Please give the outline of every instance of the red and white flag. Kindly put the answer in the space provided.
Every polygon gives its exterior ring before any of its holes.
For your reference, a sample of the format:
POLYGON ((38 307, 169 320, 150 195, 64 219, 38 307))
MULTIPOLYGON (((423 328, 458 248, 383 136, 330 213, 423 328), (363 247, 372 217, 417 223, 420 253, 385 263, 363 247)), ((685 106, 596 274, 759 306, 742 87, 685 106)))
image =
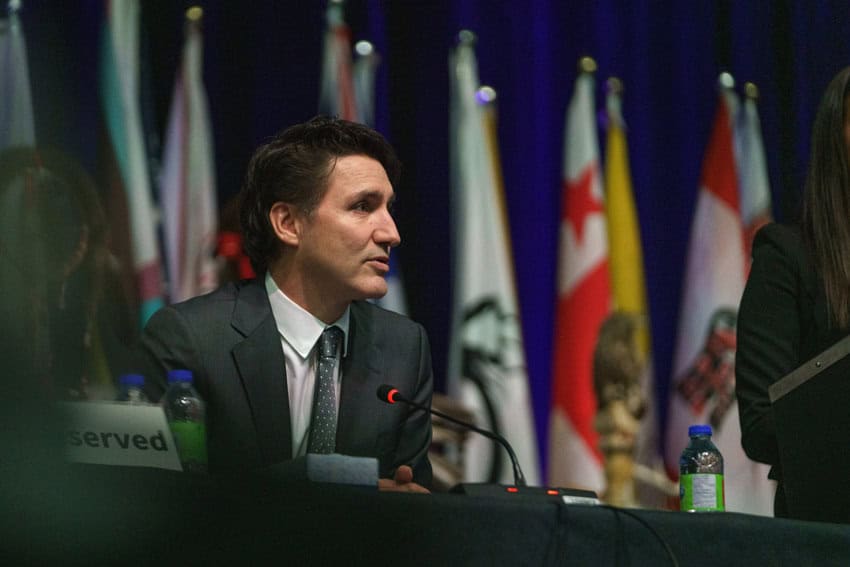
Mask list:
POLYGON ((161 199, 165 247, 168 264, 169 293, 171 302, 178 302, 213 290, 219 283, 214 255, 218 219, 212 130, 210 123, 206 93, 202 81, 202 37, 198 12, 187 11, 186 34, 181 63, 176 77, 165 145, 161 181, 161 199))
POLYGON ((361 121, 362 117, 358 116, 358 112, 352 70, 351 39, 350 30, 344 19, 342 2, 329 2, 326 14, 327 26, 325 33, 322 63, 321 86, 319 105, 320 112, 346 120, 355 121, 361 121))
POLYGON ((593 355, 600 327, 611 310, 611 289, 608 261, 608 243, 602 187, 594 94, 594 78, 586 71, 577 78, 573 97, 567 112, 563 174, 561 224, 558 277, 559 291, 554 346, 552 409, 549 434, 548 481, 550 485, 588 488, 601 493, 604 488, 603 464, 594 427, 596 400, 593 385, 593 355))
POLYGON ((724 457, 725 497, 727 510, 770 515, 772 510, 773 488, 767 478, 768 467, 749 460, 743 453, 737 404, 734 393, 734 367, 737 310, 744 286, 748 261, 745 249, 733 136, 733 126, 737 102, 734 91, 723 89, 703 165, 700 187, 690 237, 669 401, 665 458, 671 478, 678 478, 678 459, 688 440, 688 426, 704 422, 712 425, 714 442, 724 457))

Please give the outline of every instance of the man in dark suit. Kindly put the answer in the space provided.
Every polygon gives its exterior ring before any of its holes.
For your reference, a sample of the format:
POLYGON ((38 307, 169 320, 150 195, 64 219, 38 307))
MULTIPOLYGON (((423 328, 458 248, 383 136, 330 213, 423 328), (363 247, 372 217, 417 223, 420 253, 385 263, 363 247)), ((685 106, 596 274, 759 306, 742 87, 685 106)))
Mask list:
POLYGON ((417 402, 430 406, 433 384, 429 342, 421 325, 364 301, 385 295, 390 249, 401 241, 390 211, 400 167, 393 149, 380 134, 362 125, 319 116, 306 123, 290 127, 254 152, 242 189, 240 214, 245 248, 258 277, 251 281, 226 284, 215 292, 161 309, 148 323, 141 341, 150 376, 162 382, 168 369, 183 368, 193 371, 196 387, 206 402, 209 464, 211 472, 261 468, 317 451, 378 458, 381 489, 425 492, 432 479, 427 453, 431 438, 430 416, 424 412, 382 404, 375 397, 377 386, 388 381, 417 402), (319 344, 329 334, 340 337, 340 350, 331 354, 331 368, 318 361, 319 344))

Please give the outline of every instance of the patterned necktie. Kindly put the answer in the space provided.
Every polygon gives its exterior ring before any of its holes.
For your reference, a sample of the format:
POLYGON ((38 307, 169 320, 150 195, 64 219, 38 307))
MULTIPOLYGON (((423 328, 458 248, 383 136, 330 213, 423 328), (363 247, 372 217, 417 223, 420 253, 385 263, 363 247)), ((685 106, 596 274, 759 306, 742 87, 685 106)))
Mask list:
POLYGON ((318 344, 318 353, 317 376, 311 422, 311 428, 308 446, 308 453, 330 454, 334 452, 337 420, 334 381, 334 371, 343 333, 338 327, 334 326, 325 329, 319 339, 318 344))

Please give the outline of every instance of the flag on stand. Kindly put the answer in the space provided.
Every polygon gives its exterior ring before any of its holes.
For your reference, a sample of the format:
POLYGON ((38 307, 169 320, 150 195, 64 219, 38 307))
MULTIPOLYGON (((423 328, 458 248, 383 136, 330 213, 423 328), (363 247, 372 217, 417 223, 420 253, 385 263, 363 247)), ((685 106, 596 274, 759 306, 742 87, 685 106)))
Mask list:
POLYGON ((714 430, 713 440, 724 457, 726 510, 768 515, 772 514, 773 482, 767 480, 768 466, 751 462, 742 451, 739 418, 734 392, 734 365, 737 310, 744 287, 747 266, 733 138, 733 127, 737 104, 729 76, 724 73, 718 108, 704 160, 696 208, 692 224, 673 366, 673 375, 669 400, 665 458, 670 478, 678 478, 678 459, 688 440, 688 426, 707 422, 714 430))
POLYGON ((214 256, 218 221, 213 144, 207 99, 202 80, 202 55, 201 8, 189 8, 186 14, 185 39, 181 63, 176 77, 165 143, 161 176, 160 197, 163 219, 164 244, 167 260, 170 302, 178 302, 211 291, 217 286, 218 278, 216 263, 214 256))
POLYGON ((611 303, 607 233, 602 188, 594 95, 594 78, 595 62, 589 58, 582 58, 582 71, 576 80, 574 93, 567 112, 564 145, 557 315, 554 343, 552 410, 549 437, 549 484, 590 489, 602 494, 604 487, 603 467, 594 426, 596 403, 593 382, 593 357, 601 325, 610 313, 611 303))
POLYGON ((636 462, 661 471, 663 462, 659 449, 649 312, 646 292, 642 246, 637 213, 631 180, 625 123, 622 115, 621 104, 622 85, 618 79, 613 78, 608 80, 607 113, 608 120, 605 171, 605 198, 609 246, 611 283, 616 313, 628 316, 634 325, 634 357, 642 363, 641 390, 646 404, 636 442, 636 462))
POLYGON ((753 83, 747 83, 745 87, 746 97, 742 108, 739 112, 735 130, 740 182, 741 214, 744 228, 746 256, 749 260, 754 235, 761 227, 772 220, 772 209, 770 188, 757 105, 758 90, 753 83))
POLYGON ((25 37, 18 15, 19 2, 10 2, 8 19, 0 19, 0 150, 12 146, 35 146, 35 130, 25 37))
POLYGON ((127 287, 138 303, 140 325, 144 325, 149 318, 163 303, 161 264, 157 236, 157 218, 151 194, 150 178, 143 135, 139 99, 139 5, 137 0, 111 0, 106 4, 107 10, 105 25, 101 39, 100 94, 105 120, 107 139, 109 192, 106 205, 111 224, 113 251, 126 270, 132 270, 132 278, 127 287))
MULTIPOLYGON (((524 348, 515 287, 512 254, 494 129, 488 129, 484 108, 478 94, 479 87, 477 66, 470 32, 461 32, 462 41, 450 56, 451 104, 451 179, 454 281, 454 309, 449 361, 449 393, 472 411, 478 426, 493 430, 505 437, 514 448, 529 485, 540 485, 536 438, 532 416, 524 348)), ((474 482, 496 482, 512 484, 514 480, 510 461, 501 447, 480 436, 471 436, 464 445, 464 480, 474 482)))
POLYGON ((352 75, 351 36, 350 30, 344 20, 343 7, 341 2, 329 2, 326 13, 327 27, 324 39, 319 107, 319 112, 351 121, 362 121, 357 112, 357 104, 355 100, 354 84, 352 75))

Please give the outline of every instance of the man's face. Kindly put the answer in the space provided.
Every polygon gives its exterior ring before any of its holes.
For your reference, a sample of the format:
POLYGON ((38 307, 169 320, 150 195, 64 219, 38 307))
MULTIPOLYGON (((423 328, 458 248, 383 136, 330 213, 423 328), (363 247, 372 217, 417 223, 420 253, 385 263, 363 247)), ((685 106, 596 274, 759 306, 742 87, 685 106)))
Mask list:
POLYGON ((330 176, 327 190, 312 214, 301 218, 301 235, 298 254, 302 272, 327 302, 346 304, 353 300, 382 297, 387 291, 385 277, 389 270, 389 249, 400 244, 400 238, 389 208, 394 198, 394 192, 383 167, 378 161, 363 155, 339 157, 330 176))

